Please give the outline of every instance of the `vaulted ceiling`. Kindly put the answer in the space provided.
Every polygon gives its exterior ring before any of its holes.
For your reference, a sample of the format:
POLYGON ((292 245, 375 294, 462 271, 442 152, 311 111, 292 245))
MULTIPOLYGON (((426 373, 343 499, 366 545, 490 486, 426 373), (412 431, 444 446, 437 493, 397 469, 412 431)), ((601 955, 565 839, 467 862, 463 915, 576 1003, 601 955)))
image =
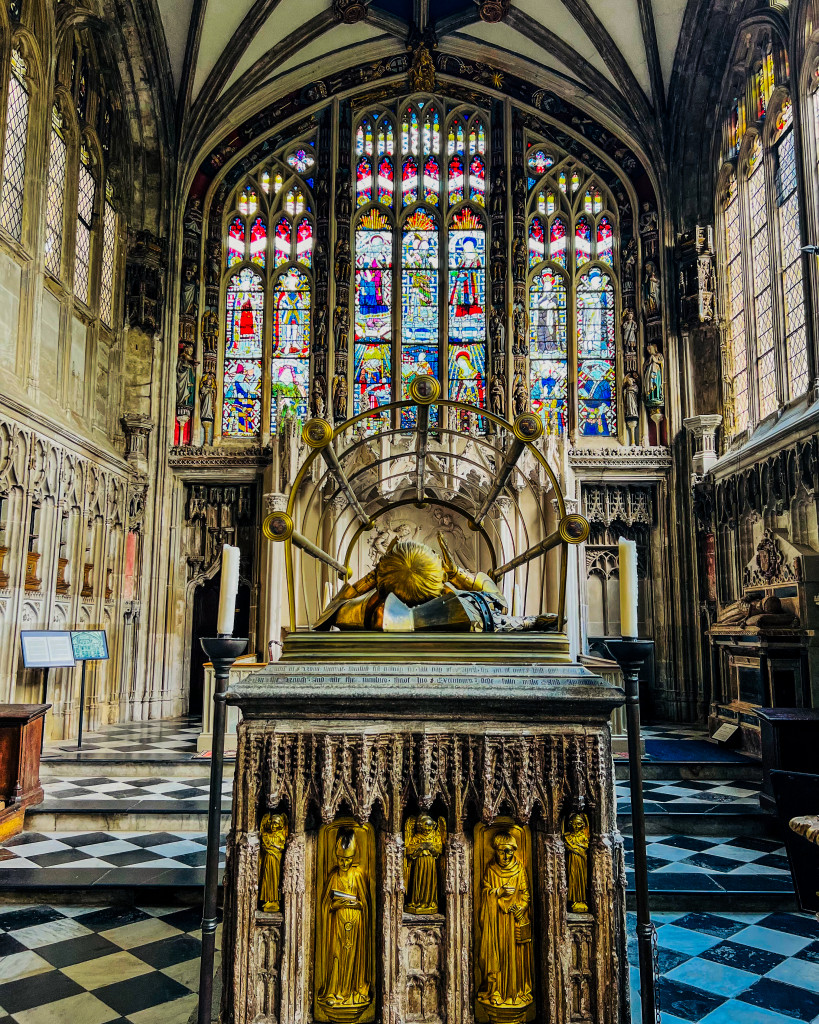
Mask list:
POLYGON ((260 89, 268 96, 306 84, 321 75, 395 53, 405 45, 412 25, 432 27, 440 47, 470 59, 521 69, 576 97, 594 96, 630 112, 636 124, 663 110, 688 0, 513 0, 501 23, 482 21, 480 9, 494 6, 485 0, 376 0, 353 3, 349 0, 198 0, 155 0, 161 15, 178 104, 180 128, 208 125, 212 113, 218 122, 260 89), (344 6, 357 8, 361 21, 338 20, 344 6))

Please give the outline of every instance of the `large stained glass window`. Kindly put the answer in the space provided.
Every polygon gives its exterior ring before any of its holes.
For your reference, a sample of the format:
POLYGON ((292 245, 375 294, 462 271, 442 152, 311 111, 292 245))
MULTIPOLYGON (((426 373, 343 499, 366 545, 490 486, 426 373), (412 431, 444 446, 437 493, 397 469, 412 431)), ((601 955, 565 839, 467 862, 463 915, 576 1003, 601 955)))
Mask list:
POLYGON ((616 432, 615 399, 615 369, 614 290, 610 278, 597 267, 593 267, 581 276, 576 287, 577 359, 578 395, 578 431, 583 436, 613 436, 616 432))
POLYGON ((354 414, 376 409, 392 400, 392 299, 393 233, 387 217, 374 206, 361 217, 355 232, 355 329, 354 352, 354 414))
MULTIPOLYGON (((401 369, 402 383, 402 397, 407 397, 409 385, 415 376, 431 374, 438 377, 439 331, 439 237, 437 223, 425 209, 419 207, 405 220, 402 239, 402 315, 401 319, 402 337, 401 369)), ((414 418, 415 409, 404 409, 402 413, 403 425, 410 425, 414 418)))
POLYGON ((75 248, 74 294, 84 303, 89 303, 89 294, 92 228, 92 221, 95 202, 96 183, 90 168, 90 157, 86 146, 81 146, 78 182, 77 216, 75 248))
POLYGON ((761 142, 756 136, 748 160, 748 189, 750 224, 753 292, 756 326, 756 371, 760 419, 775 411, 777 405, 776 382, 774 320, 773 316, 768 224, 766 206, 765 172, 761 142))
POLYGON ((486 329, 485 298, 486 236, 482 220, 470 207, 463 207, 454 214, 450 222, 449 239, 449 322, 448 355, 449 398, 453 400, 480 407, 485 405, 486 371, 486 329))
POLYGON ((309 378, 310 325, 310 285, 306 275, 291 265, 277 277, 273 289, 273 327, 271 377, 271 431, 275 433, 278 424, 288 415, 295 415, 303 422, 307 417, 309 378))
POLYGON ((27 67, 21 52, 13 48, 11 58, 11 72, 9 80, 6 116, 6 129, 3 152, 2 191, 0 195, 0 221, 15 239, 21 239, 29 109, 29 96, 26 79, 27 67))
POLYGON ((729 367, 728 372, 732 385, 733 423, 732 435, 745 429, 749 420, 749 404, 745 320, 745 311, 741 238, 740 207, 736 177, 731 176, 726 191, 724 211, 726 236, 728 321, 729 325, 728 350, 729 367))
POLYGON ((559 271, 547 266, 532 278, 529 291, 530 311, 530 330, 529 345, 531 380, 531 408, 541 419, 547 434, 556 435, 565 433, 568 369, 567 330, 567 292, 565 278, 559 271))
POLYGON ((807 349, 798 199, 796 188, 796 166, 792 120, 792 107, 790 99, 785 99, 776 118, 775 128, 777 136, 775 147, 776 167, 776 202, 779 218, 780 255, 785 321, 785 348, 789 394, 791 398, 801 395, 807 390, 809 381, 808 374, 807 349))
POLYGON ((45 264, 48 270, 56 277, 60 277, 62 252, 67 149, 63 131, 63 120, 59 110, 55 105, 52 111, 52 127, 50 141, 46 210, 45 264))
POLYGON ((227 317, 226 322, 222 432, 227 437, 244 437, 258 435, 260 429, 264 307, 264 291, 262 277, 248 267, 237 272, 229 281, 226 294, 227 317))

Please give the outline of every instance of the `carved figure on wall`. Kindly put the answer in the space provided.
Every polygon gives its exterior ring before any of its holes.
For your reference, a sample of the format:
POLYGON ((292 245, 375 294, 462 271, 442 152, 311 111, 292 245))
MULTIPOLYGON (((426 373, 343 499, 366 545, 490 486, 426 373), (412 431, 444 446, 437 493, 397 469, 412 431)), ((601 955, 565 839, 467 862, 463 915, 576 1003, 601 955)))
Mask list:
POLYGON ((506 329, 505 318, 499 307, 492 306, 490 314, 490 335, 495 353, 505 353, 505 343, 506 329))
POLYGON ((405 824, 404 879, 406 895, 406 910, 412 914, 433 914, 438 912, 438 895, 439 861, 446 838, 446 822, 439 816, 437 824, 430 815, 423 813, 408 818, 405 824))
POLYGON ((268 812, 263 816, 260 826, 260 863, 259 900, 265 912, 279 912, 281 899, 281 864, 288 834, 288 822, 285 814, 268 812))
POLYGON ((492 184, 492 189, 491 212, 493 216, 502 216, 504 211, 504 203, 505 195, 504 180, 502 171, 497 170, 493 177, 492 184))
POLYGON ((347 402, 348 388, 346 375, 339 374, 334 377, 332 399, 334 416, 336 420, 342 420, 346 419, 347 409, 347 402))
POLYGON ((665 405, 663 373, 664 367, 664 357, 658 350, 656 345, 650 343, 647 347, 647 360, 644 367, 643 376, 643 397, 644 403, 648 409, 660 409, 665 405))
POLYGON ((337 352, 343 352, 347 350, 349 327, 349 311, 347 307, 339 305, 335 310, 335 323, 334 327, 335 343, 335 348, 337 352))
POLYGON ((203 215, 201 201, 198 197, 192 196, 189 200, 183 222, 183 229, 187 234, 200 235, 202 230, 203 215))
POLYGON ((518 236, 513 243, 513 266, 514 278, 516 282, 525 282, 528 256, 527 247, 522 237, 518 236))
POLYGON ((323 418, 326 408, 325 400, 326 390, 326 382, 324 377, 317 373, 313 381, 311 396, 311 415, 318 418, 323 418))
POLYGON ((478 895, 480 938, 477 950, 481 981, 477 994, 477 1001, 483 1005, 490 1020, 514 1020, 507 1011, 519 1008, 518 1020, 524 1020, 526 1008, 533 1003, 532 982, 531 895, 525 866, 519 856, 517 839, 512 830, 495 832, 491 844, 495 855, 484 871, 478 895))
POLYGON ((221 242, 217 240, 208 240, 206 247, 206 285, 213 287, 218 287, 221 274, 221 267, 222 249, 221 242))
POLYGON ((176 389, 177 407, 191 407, 193 402, 194 371, 195 361, 193 357, 193 346, 189 344, 184 344, 179 354, 176 369, 176 389))
POLYGON ((513 346, 515 354, 520 355, 525 355, 526 351, 527 337, 527 318, 525 308, 523 302, 515 302, 513 309, 513 346))
POLYGON ((621 326, 621 333, 624 358, 624 368, 626 373, 637 373, 637 344, 638 326, 633 308, 627 308, 623 314, 621 326))
POLYGON ((318 1004, 328 1019, 343 1021, 355 1020, 371 1002, 374 967, 371 957, 370 931, 372 922, 369 878, 360 861, 356 829, 347 828, 338 830, 334 851, 336 866, 326 879, 317 911, 315 978, 318 1004))
POLYGON ((643 204, 638 223, 638 227, 640 235, 658 232, 658 212, 651 207, 650 203, 646 201, 643 204))
POLYGON ((635 374, 629 374, 624 378, 622 388, 622 398, 627 434, 627 440, 630 445, 634 445, 638 442, 636 436, 639 419, 639 399, 640 391, 638 379, 635 374))
POLYGON ((659 315, 661 311, 661 294, 660 281, 653 263, 650 262, 645 265, 643 284, 643 304, 644 314, 648 317, 659 315))
POLYGON ((566 851, 566 860, 569 908, 577 913, 588 913, 588 850, 590 839, 589 821, 585 814, 576 813, 570 815, 563 828, 563 839, 566 851))
POLYGON ((435 92, 435 67, 428 49, 422 43, 414 52, 408 73, 411 89, 416 92, 435 92))
POLYGON ((505 399, 505 390, 504 383, 500 375, 495 374, 491 379, 490 384, 490 409, 496 416, 504 417, 505 399))
POLYGON ((349 220, 352 210, 352 196, 351 185, 349 179, 345 177, 339 184, 337 188, 336 205, 339 219, 343 221, 349 220))
POLYGON ((320 306, 315 310, 314 350, 318 350, 322 351, 326 350, 327 334, 327 306, 320 306))
POLYGON ((498 234, 494 235, 491 245, 491 269, 493 282, 500 284, 505 280, 506 272, 503 244, 498 234))
POLYGON ((181 311, 183 315, 196 315, 198 307, 198 298, 199 284, 197 277, 198 265, 193 262, 186 262, 184 270, 184 278, 182 288, 182 292, 181 311))
POLYGON ((774 595, 769 595, 763 598, 754 600, 745 598, 722 607, 717 615, 716 626, 726 626, 768 628, 787 628, 798 624, 798 617, 783 605, 781 599, 774 595))
POLYGON ((522 373, 517 373, 513 385, 513 396, 512 398, 515 415, 518 416, 527 411, 529 393, 522 373))
POLYGON ((204 432, 204 443, 211 444, 213 440, 213 425, 215 416, 216 380, 213 370, 208 370, 203 374, 199 385, 200 419, 202 423, 204 432))
POLYGON ((335 274, 337 283, 345 283, 349 282, 351 262, 349 241, 342 237, 336 242, 335 253, 335 274))

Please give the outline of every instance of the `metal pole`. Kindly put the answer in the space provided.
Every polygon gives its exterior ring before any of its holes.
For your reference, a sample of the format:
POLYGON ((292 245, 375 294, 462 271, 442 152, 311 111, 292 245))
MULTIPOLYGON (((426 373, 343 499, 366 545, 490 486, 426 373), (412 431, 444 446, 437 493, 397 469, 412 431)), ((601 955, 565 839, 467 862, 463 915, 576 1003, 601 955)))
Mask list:
POLYGON ((83 659, 81 671, 81 688, 79 712, 78 735, 77 750, 81 749, 82 743, 82 737, 84 712, 86 681, 86 671, 87 661, 83 659))
POLYGON ((623 673, 625 683, 633 846, 635 893, 642 1024, 657 1024, 659 1017, 655 987, 654 952, 656 931, 650 915, 642 777, 639 695, 639 671, 653 646, 652 642, 627 638, 606 641, 606 645, 613 654, 623 673))
POLYGON ((224 695, 227 689, 230 669, 234 662, 247 648, 248 640, 224 636, 200 639, 201 645, 213 665, 215 675, 210 784, 208 810, 207 846, 204 891, 198 1013, 197 1024, 211 1024, 213 993, 213 972, 216 932, 218 924, 218 876, 221 828, 221 813, 224 747, 225 705, 224 695))

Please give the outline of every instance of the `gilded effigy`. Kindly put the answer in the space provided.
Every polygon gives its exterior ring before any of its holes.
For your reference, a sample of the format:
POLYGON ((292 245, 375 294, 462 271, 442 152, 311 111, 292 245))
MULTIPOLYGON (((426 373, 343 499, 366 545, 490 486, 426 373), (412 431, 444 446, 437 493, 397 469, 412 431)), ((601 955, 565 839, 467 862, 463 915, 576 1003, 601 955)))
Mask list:
POLYGON ((306 456, 288 500, 265 518, 264 533, 272 545, 284 544, 291 625, 305 615, 312 628, 293 628, 285 638, 282 660, 232 685, 228 700, 240 708, 235 788, 225 876, 222 1024, 370 1024, 627 1024, 623 842, 617 829, 609 718, 623 691, 571 662, 566 627, 566 569, 571 547, 587 536, 586 520, 567 511, 556 477, 536 444, 540 423, 527 413, 511 424, 482 409, 491 430, 464 434, 450 416, 472 415, 457 403, 440 401, 432 427, 437 382, 419 376, 410 386, 416 417, 396 473, 408 481, 388 499, 377 488, 379 437, 314 419, 303 427, 306 456), (466 468, 472 504, 459 509, 451 494, 460 454, 491 448, 481 486, 466 468), (516 532, 490 519, 498 502, 518 516, 524 490, 530 503, 520 549, 509 545, 516 532), (390 534, 375 528, 383 511, 413 505, 414 524, 390 534), (308 537, 304 509, 332 494, 332 524, 321 514, 308 537), (537 563, 536 583, 527 591, 523 569, 537 563))

